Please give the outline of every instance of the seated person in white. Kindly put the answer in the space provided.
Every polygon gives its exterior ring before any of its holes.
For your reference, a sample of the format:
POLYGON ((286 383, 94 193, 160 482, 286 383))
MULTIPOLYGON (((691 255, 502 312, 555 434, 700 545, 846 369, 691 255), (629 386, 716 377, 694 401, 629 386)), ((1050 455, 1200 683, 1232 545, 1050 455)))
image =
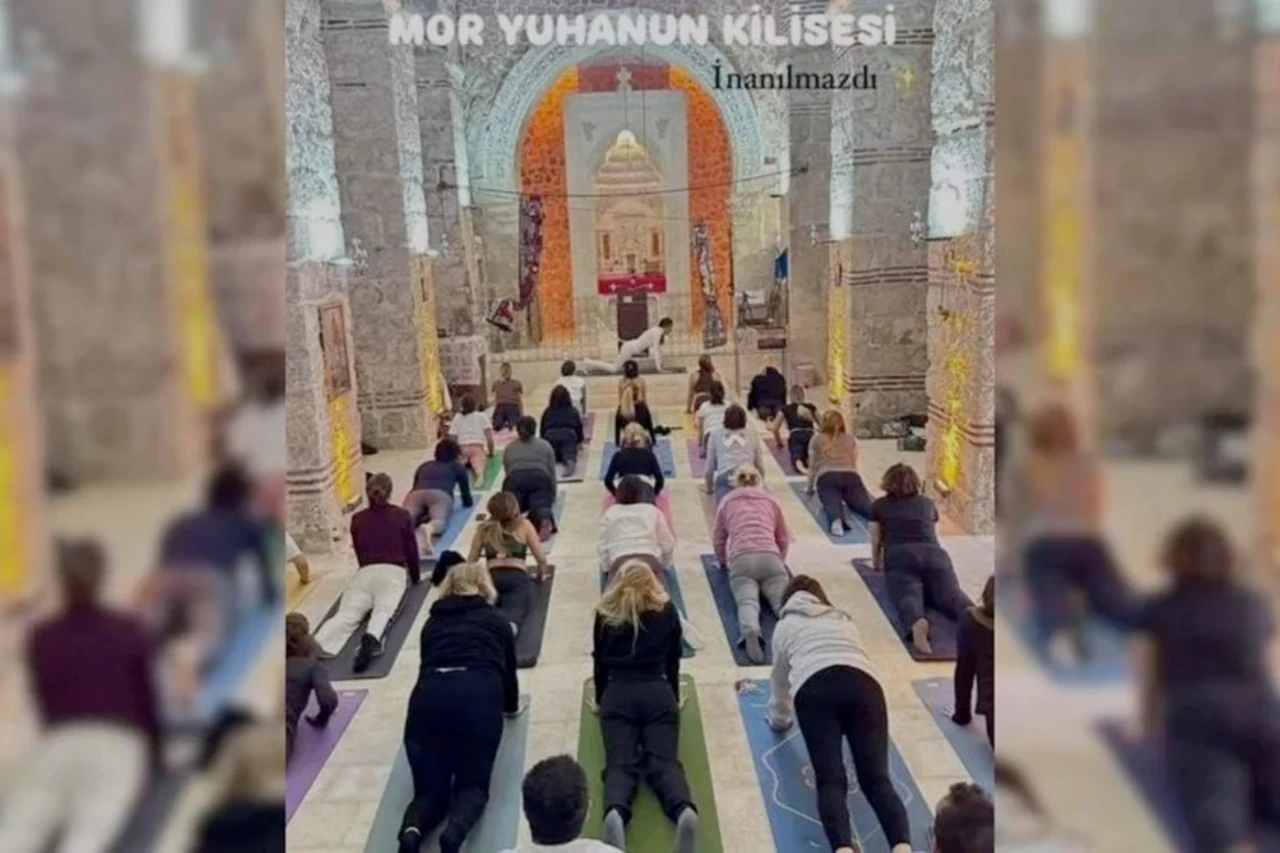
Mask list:
POLYGON ((623 853, 619 849, 601 841, 580 837, 591 804, 585 772, 575 759, 567 755, 557 755, 540 761, 526 774, 522 787, 523 810, 529 825, 533 843, 516 846, 505 853, 623 853))
POLYGON ((351 523, 351 536, 359 567, 340 599, 337 612, 318 628, 315 638, 326 657, 336 656, 367 616, 368 623, 353 665, 356 673, 365 670, 373 658, 383 652, 383 636, 399 606, 409 581, 416 584, 420 581, 420 558, 413 517, 407 510, 390 502, 393 481, 384 472, 369 477, 366 489, 369 506, 353 515, 351 523))
POLYGON ((674 327, 674 321, 667 316, 661 320, 657 326, 649 329, 634 339, 622 342, 615 359, 612 363, 593 359, 583 359, 582 363, 589 369, 614 374, 620 373, 625 363, 630 360, 638 358, 646 353, 653 359, 655 370, 661 373, 663 369, 661 359, 660 346, 674 327))
POLYGON ((674 555, 675 537, 660 510, 644 499, 652 492, 647 483, 635 474, 622 477, 615 491, 616 503, 605 510, 601 520, 599 547, 601 569, 610 575, 627 560, 639 559, 648 564, 661 580, 674 555))
POLYGON ((709 399, 703 402, 694 414, 699 439, 700 453, 704 459, 706 455, 708 436, 716 430, 723 428, 725 415, 728 407, 725 401, 725 388, 721 382, 717 381, 711 384, 709 391, 709 399))

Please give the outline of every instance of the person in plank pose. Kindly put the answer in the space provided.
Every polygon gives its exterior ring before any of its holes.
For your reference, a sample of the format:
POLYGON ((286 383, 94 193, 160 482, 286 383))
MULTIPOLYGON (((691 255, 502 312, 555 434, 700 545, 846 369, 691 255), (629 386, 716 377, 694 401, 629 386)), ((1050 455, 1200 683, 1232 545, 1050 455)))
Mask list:
POLYGON ((674 327, 674 321, 668 317, 663 317, 657 326, 651 328, 632 340, 622 342, 615 359, 612 363, 594 359, 583 359, 581 363, 590 370, 595 370, 613 374, 621 372, 625 363, 646 354, 653 360, 656 372, 663 372, 660 347, 674 327))

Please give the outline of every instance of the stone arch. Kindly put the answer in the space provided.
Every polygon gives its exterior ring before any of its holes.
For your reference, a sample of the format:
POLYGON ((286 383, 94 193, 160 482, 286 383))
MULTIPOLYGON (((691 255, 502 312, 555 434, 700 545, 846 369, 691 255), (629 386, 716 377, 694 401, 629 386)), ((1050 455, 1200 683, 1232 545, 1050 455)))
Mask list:
MULTIPOLYGON (((507 194, 518 191, 518 153, 525 122, 542 95, 566 68, 620 48, 608 45, 550 45, 528 49, 506 75, 496 97, 481 120, 468 122, 468 143, 473 170, 472 194, 483 195, 486 190, 507 194)), ((776 117, 762 112, 747 91, 715 88, 715 65, 720 64, 722 74, 735 71, 734 65, 717 45, 674 45, 668 46, 645 45, 644 54, 685 69, 713 96, 732 141, 734 181, 738 182, 771 171, 765 168, 766 138, 786 140, 785 128, 765 128, 765 122, 776 117)), ((624 13, 629 15, 652 14, 652 9, 637 8, 599 12, 616 19, 624 13)), ((786 166, 782 157, 774 171, 786 166)))

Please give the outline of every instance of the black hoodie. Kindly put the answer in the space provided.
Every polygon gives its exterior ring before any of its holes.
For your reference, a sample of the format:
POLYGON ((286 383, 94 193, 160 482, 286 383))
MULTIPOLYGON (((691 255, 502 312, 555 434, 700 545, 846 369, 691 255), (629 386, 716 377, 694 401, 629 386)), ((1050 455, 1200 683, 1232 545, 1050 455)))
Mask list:
POLYGON ((752 379, 749 390, 747 404, 747 410, 756 410, 763 404, 770 404, 776 407, 781 407, 787 399, 787 391, 785 377, 773 367, 766 367, 762 374, 757 375, 752 379))
POLYGON ((664 679, 668 681, 675 695, 679 697, 679 671, 682 652, 682 630, 679 616, 673 604, 669 602, 662 610, 647 612, 642 616, 639 631, 629 625, 611 626, 597 613, 593 634, 594 678, 597 704, 601 702, 609 680, 635 680, 664 679))
POLYGON ((490 670, 502 679, 504 688, 504 712, 514 713, 518 706, 518 688, 514 636, 509 621, 480 596, 450 596, 435 601, 421 635, 421 657, 418 684, 422 684, 433 670, 451 667, 464 667, 470 670, 490 670))

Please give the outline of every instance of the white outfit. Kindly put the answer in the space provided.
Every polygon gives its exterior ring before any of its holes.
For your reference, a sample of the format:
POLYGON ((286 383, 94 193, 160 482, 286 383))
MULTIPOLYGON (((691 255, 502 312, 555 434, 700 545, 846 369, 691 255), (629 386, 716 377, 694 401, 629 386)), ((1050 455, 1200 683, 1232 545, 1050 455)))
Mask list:
POLYGON ((714 430, 723 428, 725 413, 728 408, 726 404, 715 404, 708 401, 702 403, 695 413, 695 418, 699 426, 699 437, 704 436, 714 430))
POLYGON ((302 555, 302 553, 295 541, 289 533, 285 531, 285 557, 286 563, 291 562, 302 555))
POLYGON ((54 853, 106 853, 128 821, 147 778, 149 749, 146 737, 139 731, 108 723, 82 722, 63 724, 44 733, 32 749, 22 769, 9 776, 10 790, 0 814, 0 850, 4 853, 44 853, 55 836, 62 834, 54 853))
POLYGON ((769 710, 770 720, 780 728, 789 727, 794 715, 793 698, 807 680, 828 667, 844 665, 865 672, 874 678, 875 674, 857 628, 850 617, 834 607, 825 605, 810 593, 798 591, 783 606, 773 637, 773 664, 769 710))
POLYGON ((645 555, 653 557, 663 566, 669 566, 675 550, 675 538, 662 513, 652 504, 641 503, 625 505, 616 504, 608 508, 602 516, 599 543, 599 553, 603 570, 607 571, 617 558, 628 555, 645 555))
POLYGON ((585 417, 587 413, 586 408, 586 391, 587 387, 585 379, 576 375, 571 376, 561 376, 554 385, 566 388, 570 395, 571 400, 581 416, 585 417))
POLYGON ((597 840, 580 838, 561 845, 541 845, 531 842, 503 852, 505 853, 623 853, 613 846, 597 840))
POLYGON ((660 346, 664 335, 663 327, 657 326, 649 329, 636 338, 622 343, 615 360, 612 364, 601 360, 583 359, 581 363, 595 370, 602 370, 613 374, 620 373, 626 361, 637 358, 647 352, 654 362, 655 369, 661 373, 662 369, 660 346))
POLYGON ((285 446, 286 403, 282 400, 277 402, 263 403, 248 403, 240 408, 228 426, 227 445, 229 453, 243 464, 253 478, 283 477, 287 469, 287 454, 285 446))
POLYGON ((316 631, 315 639, 327 656, 337 655, 367 615, 369 620, 366 632, 381 640, 404 595, 408 577, 407 570, 400 566, 388 564, 373 564, 359 568, 341 597, 337 612, 316 631))
POLYGON ((449 435, 455 438, 459 445, 482 445, 487 444, 486 434, 492 427, 490 418, 487 412, 478 410, 468 414, 458 414, 452 419, 449 430, 449 435))

